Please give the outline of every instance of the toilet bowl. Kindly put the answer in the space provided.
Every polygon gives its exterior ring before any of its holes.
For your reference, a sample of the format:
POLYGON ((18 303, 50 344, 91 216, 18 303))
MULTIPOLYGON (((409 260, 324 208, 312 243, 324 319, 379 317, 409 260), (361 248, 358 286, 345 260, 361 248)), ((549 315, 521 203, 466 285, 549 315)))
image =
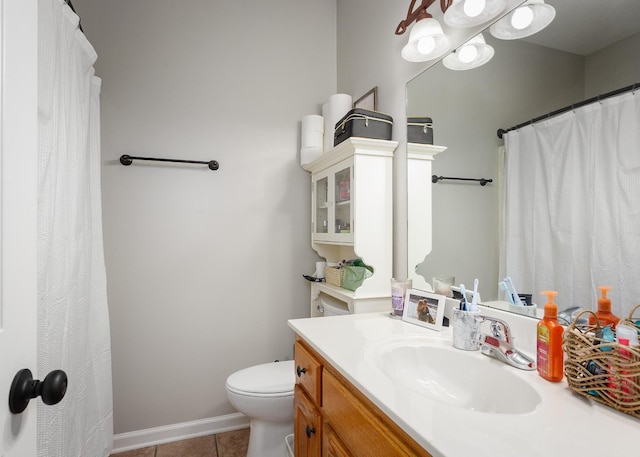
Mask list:
POLYGON ((295 383, 294 364, 293 360, 258 365, 243 369, 234 373, 227 378, 226 389, 229 400, 236 410, 242 413, 250 419, 250 432, 248 452, 247 457, 281 457, 287 454, 285 437, 293 433, 294 423, 294 387, 295 383))

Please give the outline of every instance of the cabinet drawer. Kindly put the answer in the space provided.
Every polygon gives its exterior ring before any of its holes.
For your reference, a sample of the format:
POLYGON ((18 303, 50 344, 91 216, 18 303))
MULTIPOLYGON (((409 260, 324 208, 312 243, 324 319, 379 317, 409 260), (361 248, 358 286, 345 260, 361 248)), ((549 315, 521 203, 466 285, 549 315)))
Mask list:
POLYGON ((339 437, 342 444, 356 456, 379 457, 403 457, 430 456, 427 452, 411 439, 385 416, 375 405, 358 399, 352 391, 343 385, 343 381, 338 380, 330 370, 324 370, 322 383, 323 389, 323 402, 322 411, 325 421, 339 437))
POLYGON ((322 406, 322 395, 321 385, 322 373, 322 363, 308 351, 300 341, 295 341, 296 384, 304 389, 316 405, 322 406))

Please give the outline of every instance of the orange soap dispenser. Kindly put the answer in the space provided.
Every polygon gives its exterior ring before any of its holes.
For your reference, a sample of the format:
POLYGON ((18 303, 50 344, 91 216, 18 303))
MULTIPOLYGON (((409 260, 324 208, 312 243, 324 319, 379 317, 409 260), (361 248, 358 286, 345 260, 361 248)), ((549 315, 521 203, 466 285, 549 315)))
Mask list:
MULTIPOLYGON (((612 288, 608 286, 601 286, 597 288, 601 291, 601 298, 598 299, 598 308, 596 314, 598 318, 600 325, 604 327, 611 325, 612 329, 615 329, 620 319, 620 318, 611 313, 611 300, 607 298, 607 292, 612 288)), ((591 313, 589 316, 589 325, 594 326, 595 324, 595 318, 591 313)))
POLYGON ((558 382, 562 380, 563 376, 563 362, 562 337, 564 329, 557 319, 557 305, 553 302, 553 298, 557 295, 557 291, 542 291, 541 295, 547 295, 548 301, 544 306, 544 316, 537 325, 537 369, 540 376, 549 381, 554 382, 558 382))

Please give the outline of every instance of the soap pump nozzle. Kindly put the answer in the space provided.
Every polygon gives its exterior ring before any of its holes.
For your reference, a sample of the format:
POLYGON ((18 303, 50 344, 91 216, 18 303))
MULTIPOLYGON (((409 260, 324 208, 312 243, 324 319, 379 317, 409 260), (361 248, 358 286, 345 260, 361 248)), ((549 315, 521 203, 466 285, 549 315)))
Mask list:
MULTIPOLYGON (((601 293, 601 298, 598 299, 597 306, 597 310, 596 314, 598 318, 599 323, 603 326, 611 325, 614 330, 620 319, 619 317, 611 313, 611 300, 607 296, 607 292, 613 288, 609 286, 599 286, 598 288, 601 293)), ((590 314, 589 321, 589 325, 595 325, 595 317, 590 314)))
POLYGON ((553 291, 547 290, 549 291, 542 291, 541 294, 547 296, 547 302, 544 306, 544 317, 552 318, 553 319, 557 319, 557 305, 553 301, 554 297, 558 295, 557 291, 553 291))
POLYGON ((607 292, 613 288, 610 286, 599 286, 598 289, 601 293, 601 298, 598 299, 598 310, 605 311, 610 311, 611 307, 611 300, 607 298, 607 292))

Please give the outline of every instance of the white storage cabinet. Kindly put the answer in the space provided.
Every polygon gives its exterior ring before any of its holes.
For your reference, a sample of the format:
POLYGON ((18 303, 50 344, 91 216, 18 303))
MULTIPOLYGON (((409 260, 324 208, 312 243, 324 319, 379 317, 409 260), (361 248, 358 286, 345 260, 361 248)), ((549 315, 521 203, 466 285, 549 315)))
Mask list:
POLYGON ((312 162, 303 166, 311 175, 311 239, 314 250, 328 262, 338 262, 344 259, 360 258, 374 269, 374 275, 367 280, 354 292, 324 283, 311 283, 311 316, 322 315, 319 310, 322 293, 343 301, 351 313, 380 311, 390 309, 390 280, 392 276, 393 234, 393 155, 398 143, 393 141, 362 138, 350 138, 312 162))

